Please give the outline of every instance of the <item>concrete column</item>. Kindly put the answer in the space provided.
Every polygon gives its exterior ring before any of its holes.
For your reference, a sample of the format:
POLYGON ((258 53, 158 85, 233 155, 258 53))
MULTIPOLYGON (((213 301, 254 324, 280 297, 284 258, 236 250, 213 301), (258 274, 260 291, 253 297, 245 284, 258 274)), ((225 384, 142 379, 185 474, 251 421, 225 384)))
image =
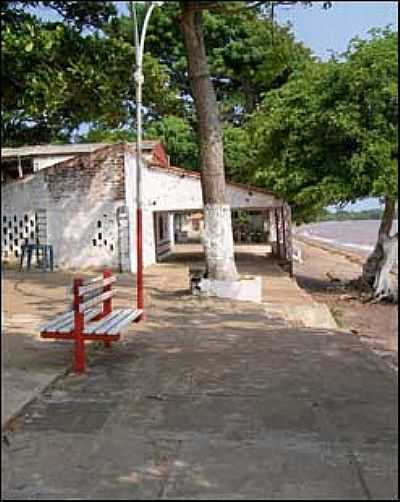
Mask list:
POLYGON ((171 251, 172 253, 175 249, 175 238, 174 219, 174 213, 169 213, 169 231, 170 241, 171 251))
POLYGON ((128 153, 124 153, 124 171, 125 193, 125 205, 127 218, 126 219, 127 224, 128 254, 129 264, 126 268, 125 257, 123 260, 123 271, 129 271, 135 274, 137 266, 136 253, 136 209, 135 200, 136 186, 135 181, 136 165, 136 161, 132 154, 128 153))
POLYGON ((130 230, 128 209, 126 206, 122 206, 117 209, 118 238, 118 244, 119 266, 122 272, 128 271, 135 272, 131 268, 130 251, 130 247, 129 228, 130 230))

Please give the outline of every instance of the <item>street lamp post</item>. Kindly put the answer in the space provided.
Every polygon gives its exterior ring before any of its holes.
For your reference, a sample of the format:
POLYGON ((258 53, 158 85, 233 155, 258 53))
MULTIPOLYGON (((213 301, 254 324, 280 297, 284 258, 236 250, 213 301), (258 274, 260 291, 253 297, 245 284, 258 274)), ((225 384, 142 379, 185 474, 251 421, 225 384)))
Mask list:
POLYGON ((144 295, 143 272, 143 227, 142 204, 142 156, 141 152, 142 140, 142 89, 144 80, 143 69, 143 64, 144 42, 148 23, 153 10, 157 6, 161 6, 164 2, 151 2, 146 14, 141 31, 139 29, 135 2, 130 2, 130 9, 133 17, 134 25, 134 38, 135 46, 136 68, 134 76, 136 88, 136 120, 137 126, 136 149, 136 228, 137 250, 137 308, 144 311, 144 295))

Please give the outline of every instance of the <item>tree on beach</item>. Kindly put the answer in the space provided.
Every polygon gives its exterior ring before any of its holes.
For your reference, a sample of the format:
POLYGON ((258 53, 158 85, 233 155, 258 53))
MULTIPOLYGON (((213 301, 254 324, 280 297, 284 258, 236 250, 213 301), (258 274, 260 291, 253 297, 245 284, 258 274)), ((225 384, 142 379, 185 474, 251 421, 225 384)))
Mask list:
POLYGON ((363 267, 362 282, 372 288, 375 299, 397 297, 396 286, 390 279, 390 271, 396 254, 398 235, 391 235, 397 197, 398 113, 397 90, 397 33, 389 29, 371 31, 371 40, 354 39, 345 54, 333 58, 327 63, 309 63, 307 67, 293 75, 283 87, 268 94, 248 125, 248 133, 255 145, 253 158, 248 163, 247 170, 257 184, 264 184, 288 198, 294 209, 294 216, 299 221, 309 221, 320 210, 330 204, 345 204, 363 197, 375 196, 385 199, 385 207, 375 248, 363 267))

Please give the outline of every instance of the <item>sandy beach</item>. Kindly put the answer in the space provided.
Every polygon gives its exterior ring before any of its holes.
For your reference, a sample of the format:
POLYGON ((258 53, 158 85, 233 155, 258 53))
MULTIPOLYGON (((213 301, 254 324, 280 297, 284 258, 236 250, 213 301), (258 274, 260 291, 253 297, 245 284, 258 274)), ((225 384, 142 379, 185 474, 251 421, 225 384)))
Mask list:
POLYGON ((357 298, 355 293, 353 297, 350 291, 343 289, 338 282, 332 281, 332 277, 345 281, 357 278, 361 274, 362 257, 354 253, 338 250, 321 243, 297 238, 295 242, 302 252, 303 263, 295 262, 295 274, 298 284, 312 295, 315 299, 328 305, 339 326, 356 334, 391 365, 398 366, 398 309, 397 305, 386 303, 373 304, 363 303, 357 298))

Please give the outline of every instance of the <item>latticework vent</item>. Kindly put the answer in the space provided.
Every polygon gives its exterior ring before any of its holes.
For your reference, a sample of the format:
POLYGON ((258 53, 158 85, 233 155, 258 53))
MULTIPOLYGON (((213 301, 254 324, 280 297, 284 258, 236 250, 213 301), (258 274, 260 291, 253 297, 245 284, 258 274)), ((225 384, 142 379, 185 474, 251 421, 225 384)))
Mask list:
MULTIPOLYGON (((6 214, 2 216, 2 258, 13 259, 21 257, 21 247, 25 244, 36 243, 39 236, 39 213, 31 212, 20 214, 6 214)), ((43 226, 43 217, 41 223, 43 226)))
POLYGON ((113 217, 111 217, 107 214, 103 214, 101 218, 96 221, 96 225, 92 235, 92 245, 99 248, 106 247, 109 251, 114 252, 115 248, 116 234, 116 224, 113 217))

